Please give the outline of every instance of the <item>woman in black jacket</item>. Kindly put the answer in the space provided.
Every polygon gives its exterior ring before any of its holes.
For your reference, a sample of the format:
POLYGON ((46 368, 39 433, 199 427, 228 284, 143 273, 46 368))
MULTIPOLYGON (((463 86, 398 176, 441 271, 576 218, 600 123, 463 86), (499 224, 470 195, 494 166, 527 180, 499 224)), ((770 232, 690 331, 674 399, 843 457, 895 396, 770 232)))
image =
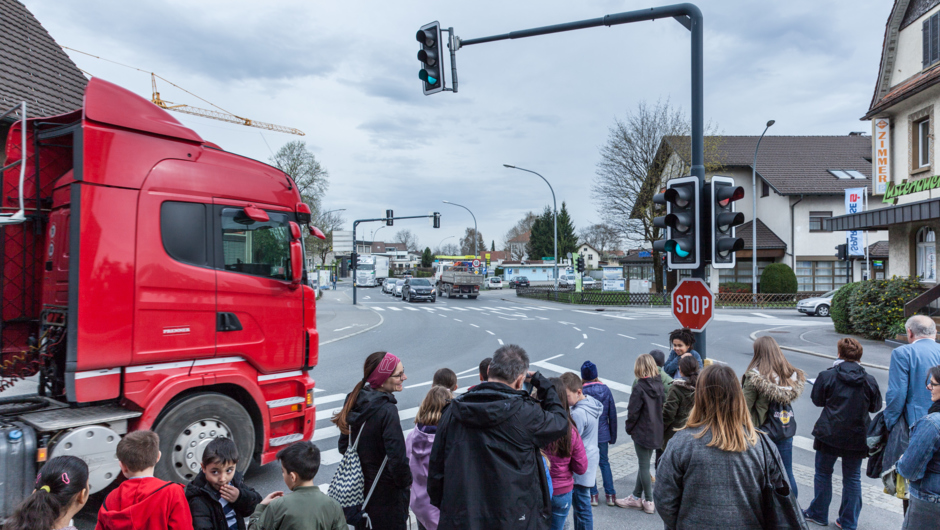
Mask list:
POLYGON ((618 499, 614 502, 619 508, 637 508, 651 514, 655 511, 652 493, 652 483, 650 471, 650 464, 654 451, 663 445, 664 426, 663 420, 664 387, 659 374, 659 370, 652 356, 648 354, 642 354, 637 358, 634 369, 637 383, 633 386, 628 405, 628 416, 625 424, 627 433, 632 437, 639 466, 633 494, 624 499, 618 499))
MULTIPOLYGON (((368 494, 383 462, 387 461, 370 500, 364 510, 369 516, 373 530, 402 530, 406 528, 412 478, 395 397, 391 393, 403 391, 402 384, 406 379, 402 362, 393 354, 386 352, 375 352, 366 359, 363 370, 364 376, 347 397, 344 406, 332 419, 341 432, 338 444, 339 451, 344 454, 350 444, 350 437, 354 441, 361 435, 361 442, 356 446, 364 477, 364 495, 368 494)), ((357 524, 357 530, 365 528, 364 520, 357 524)))
POLYGON ((839 359, 834 366, 820 373, 812 389, 812 402, 823 410, 813 429, 815 456, 814 499, 804 514, 807 519, 824 526, 828 525, 829 506, 832 498, 832 474, 836 459, 842 458, 843 497, 836 524, 847 530, 857 528, 857 523, 862 504, 860 467, 862 460, 868 456, 866 437, 870 421, 869 413, 877 412, 882 406, 881 392, 875 378, 867 373, 859 363, 863 350, 861 344, 853 338, 843 338, 838 343, 839 359))

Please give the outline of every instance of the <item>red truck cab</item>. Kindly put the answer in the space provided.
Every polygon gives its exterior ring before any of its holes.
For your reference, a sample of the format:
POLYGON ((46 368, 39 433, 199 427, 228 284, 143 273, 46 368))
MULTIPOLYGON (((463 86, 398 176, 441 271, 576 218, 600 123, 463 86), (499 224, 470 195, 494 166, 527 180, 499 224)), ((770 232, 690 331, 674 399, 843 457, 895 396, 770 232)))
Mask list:
POLYGON ((271 462, 281 447, 312 436, 315 422, 314 383, 309 371, 317 364, 318 338, 315 323, 315 294, 304 279, 301 225, 309 224, 311 214, 290 177, 274 167, 221 150, 142 97, 95 77, 87 85, 83 108, 66 115, 26 120, 27 143, 20 145, 22 121, 15 123, 8 136, 0 215, 16 211, 19 192, 25 196, 26 222, 1 224, 3 306, 0 333, 0 418, 35 436, 38 461, 65 453, 84 457, 92 464, 92 488, 99 491, 118 475, 112 451, 121 435, 132 430, 152 429, 160 435, 162 456, 156 473, 163 478, 185 483, 198 473, 203 447, 217 435, 234 438, 242 455, 238 468, 271 462), (35 396, 2 398, 3 383, 39 373, 38 391, 35 396), (25 401, 36 405, 27 412, 5 413, 3 404, 25 401), (17 159, 26 169, 22 190, 19 183, 17 159))

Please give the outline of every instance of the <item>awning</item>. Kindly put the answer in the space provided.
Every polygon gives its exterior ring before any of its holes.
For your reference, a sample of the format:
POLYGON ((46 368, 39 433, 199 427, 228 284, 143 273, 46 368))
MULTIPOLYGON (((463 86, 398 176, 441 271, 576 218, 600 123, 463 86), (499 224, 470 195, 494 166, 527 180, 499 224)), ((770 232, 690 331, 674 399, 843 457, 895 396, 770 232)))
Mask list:
POLYGON ((833 217, 828 219, 824 219, 825 226, 832 231, 872 231, 885 230, 891 225, 936 219, 940 218, 940 198, 926 200, 857 213, 833 217))

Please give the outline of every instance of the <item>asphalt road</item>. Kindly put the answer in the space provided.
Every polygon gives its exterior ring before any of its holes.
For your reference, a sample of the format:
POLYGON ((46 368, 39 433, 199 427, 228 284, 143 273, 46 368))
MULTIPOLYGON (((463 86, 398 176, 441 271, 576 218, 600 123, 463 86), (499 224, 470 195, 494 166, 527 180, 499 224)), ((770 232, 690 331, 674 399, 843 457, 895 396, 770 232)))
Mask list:
MULTIPOLYGON (((319 314, 339 322, 356 320, 360 311, 381 317, 383 323, 368 330, 366 325, 347 328, 320 325, 322 334, 358 334, 321 346, 319 364, 312 374, 317 381, 317 423, 313 440, 321 448, 323 461, 316 482, 328 485, 340 459, 337 448, 338 433, 328 419, 362 375, 362 363, 369 353, 380 350, 392 351, 402 358, 407 378, 404 391, 396 395, 404 431, 414 428, 413 419, 436 370, 446 366, 458 373, 460 390, 478 382, 477 364, 503 344, 518 344, 527 350, 535 368, 550 376, 569 370, 578 373, 583 360, 592 360, 598 367, 600 376, 612 389, 620 411, 625 414, 636 356, 655 348, 667 351, 668 333, 679 326, 666 309, 639 308, 597 311, 593 308, 518 299, 513 290, 486 291, 477 299, 440 299, 435 303, 405 303, 376 289, 359 289, 357 307, 352 307, 350 287, 341 285, 340 290, 326 292, 318 307, 319 314)), ((784 344, 834 356, 836 335, 829 319, 803 316, 791 310, 719 310, 708 329, 708 358, 731 365, 741 375, 753 355, 751 334, 774 334, 784 344)), ((811 431, 820 410, 811 403, 808 388, 794 406, 799 428, 794 451, 801 502, 805 507, 812 499, 812 471, 814 464, 811 431)), ((901 526, 900 502, 881 494, 878 482, 864 477, 866 497, 859 528, 896 528, 901 526)), ((601 505, 594 510, 596 528, 622 528, 625 522, 639 528, 662 528, 660 517, 601 505)), ((616 446, 622 476, 616 482, 620 497, 631 493, 635 478, 635 459, 629 437, 622 431, 616 446)), ((248 481, 262 493, 284 488, 277 463, 249 470, 248 481)), ((811 378, 833 364, 831 359, 787 351, 788 358, 811 378)), ((862 360, 887 367, 891 350, 873 345, 862 360)), ((836 519, 842 487, 837 481, 829 520, 836 519)), ((869 368, 883 389, 887 388, 887 371, 869 368)))

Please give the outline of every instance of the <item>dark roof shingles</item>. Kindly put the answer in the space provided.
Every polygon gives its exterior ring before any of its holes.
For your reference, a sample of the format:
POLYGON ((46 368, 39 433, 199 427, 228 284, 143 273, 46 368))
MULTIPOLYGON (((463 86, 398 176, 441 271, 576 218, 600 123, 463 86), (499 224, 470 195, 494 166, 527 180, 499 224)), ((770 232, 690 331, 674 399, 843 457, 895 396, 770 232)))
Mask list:
MULTIPOLYGON (((758 250, 775 249, 787 249, 787 244, 759 219, 757 220, 757 244, 758 250)), ((751 221, 748 221, 737 227, 735 233, 736 237, 744 239, 745 244, 744 250, 752 250, 751 221)))

